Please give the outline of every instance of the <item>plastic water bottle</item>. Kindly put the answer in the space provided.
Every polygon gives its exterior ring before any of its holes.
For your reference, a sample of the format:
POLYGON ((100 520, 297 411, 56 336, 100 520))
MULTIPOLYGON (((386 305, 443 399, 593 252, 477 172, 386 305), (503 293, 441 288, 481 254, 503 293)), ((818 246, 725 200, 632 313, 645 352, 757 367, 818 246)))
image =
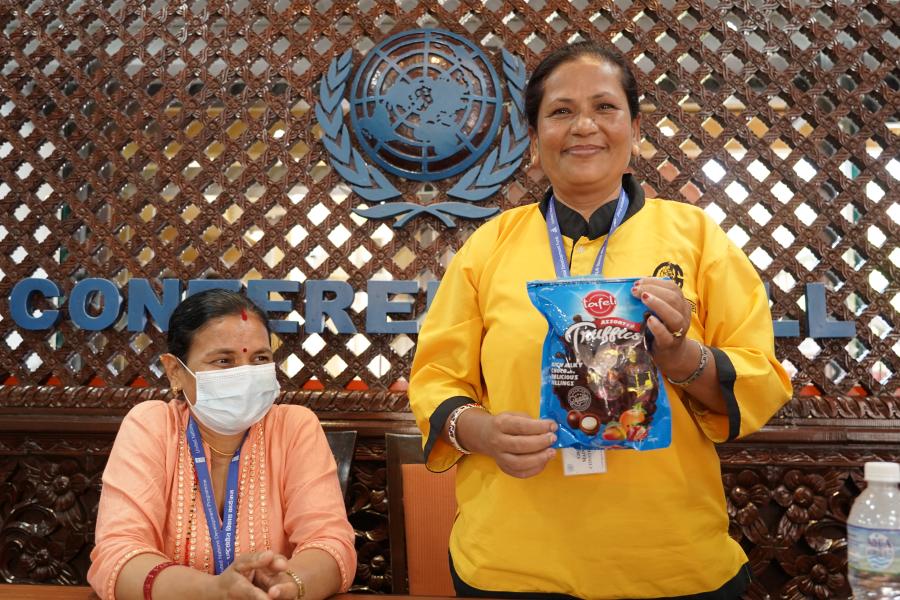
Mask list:
POLYGON ((849 581, 855 600, 900 600, 900 488, 900 464, 884 462, 870 462, 865 464, 865 476, 868 486, 854 502, 848 520, 849 581))

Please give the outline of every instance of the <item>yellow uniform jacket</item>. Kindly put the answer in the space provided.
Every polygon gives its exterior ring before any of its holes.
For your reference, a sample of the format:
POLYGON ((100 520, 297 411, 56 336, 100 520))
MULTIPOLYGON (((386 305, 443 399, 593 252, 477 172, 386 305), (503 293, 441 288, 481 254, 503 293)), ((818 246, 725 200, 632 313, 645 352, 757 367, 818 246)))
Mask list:
MULTIPOLYGON (((672 408, 672 442, 669 448, 642 452, 617 449, 606 453, 607 473, 564 477, 559 453, 536 477, 521 480, 502 473, 490 457, 474 454, 463 457, 439 437, 451 409, 466 402, 477 401, 490 412, 519 411, 538 417, 542 346, 548 326, 526 295, 526 281, 555 278, 542 203, 510 209, 479 228, 453 258, 422 326, 409 386, 410 402, 423 436, 428 467, 440 472, 458 461, 457 486, 458 513, 449 544, 455 570, 465 583, 481 590, 560 593, 585 598, 655 598, 694 594, 717 589, 736 575, 747 559, 739 545, 728 536, 728 519, 715 443, 751 433, 761 427, 791 396, 790 380, 775 357, 772 321, 763 285, 753 265, 706 213, 693 205, 644 197, 634 179, 626 175, 623 181, 632 201, 625 220, 609 241, 604 271, 606 277, 667 276, 679 283, 693 310, 689 336, 711 348, 729 413, 722 415, 705 411, 667 382, 672 408)), ((605 236, 564 238, 573 276, 589 274, 605 236)))

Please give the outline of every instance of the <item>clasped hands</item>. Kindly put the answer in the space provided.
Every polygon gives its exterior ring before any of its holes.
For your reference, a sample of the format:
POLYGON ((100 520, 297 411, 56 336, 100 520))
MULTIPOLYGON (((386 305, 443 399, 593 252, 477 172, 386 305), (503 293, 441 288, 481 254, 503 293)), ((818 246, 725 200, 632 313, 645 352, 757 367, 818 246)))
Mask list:
POLYGON ((230 600, 246 599, 261 600, 292 600, 298 596, 297 583, 285 572, 288 568, 288 559, 282 555, 268 550, 261 552, 245 553, 237 556, 230 566, 217 577, 218 597, 230 600))

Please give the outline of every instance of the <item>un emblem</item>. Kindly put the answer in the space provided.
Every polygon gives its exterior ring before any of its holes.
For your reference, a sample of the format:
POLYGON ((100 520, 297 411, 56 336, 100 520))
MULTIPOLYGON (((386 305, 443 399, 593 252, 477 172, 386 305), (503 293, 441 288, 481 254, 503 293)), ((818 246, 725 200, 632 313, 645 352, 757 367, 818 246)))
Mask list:
POLYGON ((524 117, 525 64, 504 49, 501 54, 509 98, 508 121, 498 145, 494 147, 505 105, 500 78, 486 55, 467 39, 447 31, 423 29, 403 32, 381 42, 364 57, 349 86, 350 128, 346 124, 341 105, 350 75, 352 54, 350 50, 333 60, 321 81, 320 96, 315 108, 331 164, 361 198, 370 203, 389 202, 353 210, 358 214, 371 219, 399 218, 393 227, 402 227, 415 217, 426 213, 436 217, 449 227, 455 227, 454 217, 481 219, 497 214, 497 207, 475 206, 499 190, 502 183, 516 171, 527 146, 527 128, 524 117), (403 195, 384 173, 405 179, 434 182, 459 177, 445 194, 459 200, 424 205, 393 201, 403 195), (361 153, 350 141, 351 130, 361 153))

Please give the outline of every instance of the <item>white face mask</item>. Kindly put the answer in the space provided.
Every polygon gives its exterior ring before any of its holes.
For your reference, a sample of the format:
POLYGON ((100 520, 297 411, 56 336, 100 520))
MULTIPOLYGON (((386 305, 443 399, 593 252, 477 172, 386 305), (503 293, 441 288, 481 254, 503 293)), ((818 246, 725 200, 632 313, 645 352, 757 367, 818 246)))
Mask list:
POLYGON ((195 403, 191 408, 192 413, 203 425, 216 432, 225 435, 234 435, 245 431, 267 414, 279 394, 280 388, 276 375, 274 363, 241 366, 227 369, 193 372, 182 363, 185 369, 194 376, 196 383, 195 403))

